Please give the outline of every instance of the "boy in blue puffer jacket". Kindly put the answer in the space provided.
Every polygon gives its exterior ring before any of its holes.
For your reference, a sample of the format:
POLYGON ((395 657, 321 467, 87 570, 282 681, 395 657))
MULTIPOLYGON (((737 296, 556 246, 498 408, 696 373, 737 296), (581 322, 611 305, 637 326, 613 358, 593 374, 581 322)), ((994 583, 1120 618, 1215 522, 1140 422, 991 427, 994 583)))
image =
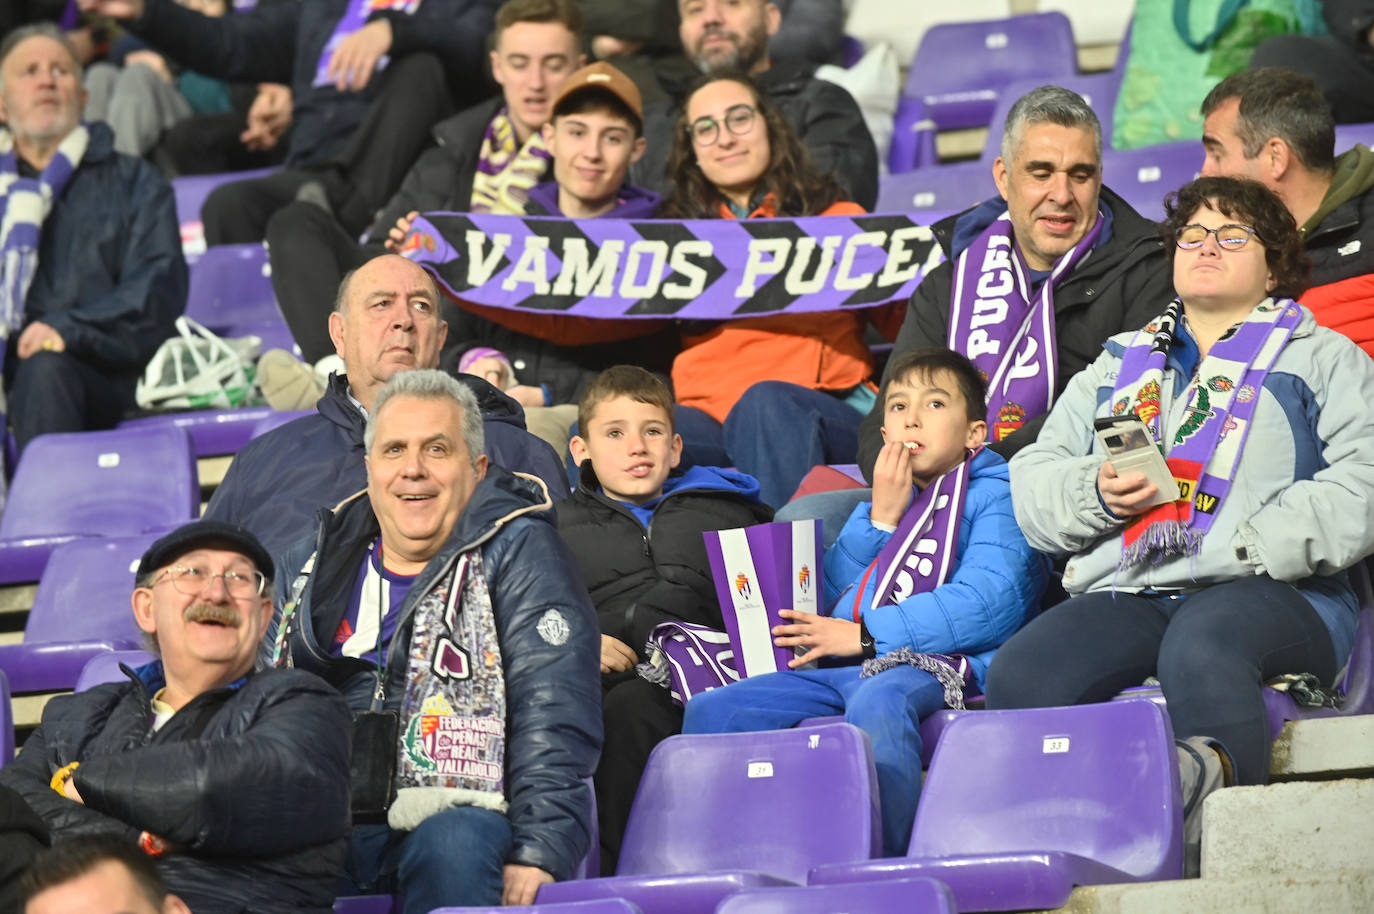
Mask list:
POLYGON ((1001 457, 984 447, 986 386, 979 372, 967 358, 950 350, 926 348, 900 355, 881 391, 884 445, 874 469, 873 502, 858 505, 824 559, 827 616, 782 609, 790 623, 774 627, 775 644, 800 649, 790 666, 839 659, 820 668, 755 676, 697 696, 687 705, 684 732, 733 732, 791 727, 809 717, 840 714, 870 735, 876 764, 882 809, 884 854, 891 856, 906 852, 922 778, 920 720, 946 706, 962 707, 964 691, 979 692, 992 653, 1019 628, 1037 605, 1047 579, 1048 561, 1025 542, 1012 511, 1007 465, 1001 457))

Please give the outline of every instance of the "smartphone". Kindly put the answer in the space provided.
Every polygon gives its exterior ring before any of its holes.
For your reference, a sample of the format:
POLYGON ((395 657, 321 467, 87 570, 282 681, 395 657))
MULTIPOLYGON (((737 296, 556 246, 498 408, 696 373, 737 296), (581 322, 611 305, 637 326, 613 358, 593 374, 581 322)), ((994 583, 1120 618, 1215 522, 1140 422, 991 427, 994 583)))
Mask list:
POLYGON ((1132 471, 1144 473, 1148 481, 1156 486, 1158 493, 1147 505, 1154 506, 1177 500, 1180 496, 1178 487, 1168 466, 1148 427, 1134 413, 1121 416, 1101 417, 1094 420, 1095 433, 1102 450, 1106 452, 1118 476, 1132 471))

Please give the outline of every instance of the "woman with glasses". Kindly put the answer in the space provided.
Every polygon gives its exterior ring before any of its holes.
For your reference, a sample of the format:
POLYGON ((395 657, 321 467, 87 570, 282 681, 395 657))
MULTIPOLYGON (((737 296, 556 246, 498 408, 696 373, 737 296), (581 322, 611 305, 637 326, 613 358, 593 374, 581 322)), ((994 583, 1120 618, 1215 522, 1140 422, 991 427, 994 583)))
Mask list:
MULTIPOLYGON (((724 445, 734 465, 760 479, 762 500, 776 507, 785 501, 814 464, 854 462, 858 424, 875 400, 872 356, 863 339, 865 315, 849 310, 744 319, 714 324, 696 322, 684 327, 683 350, 673 364, 673 382, 678 403, 706 413, 693 416, 692 430, 724 422, 724 445), (823 416, 818 440, 787 440, 785 422, 775 431, 759 414, 785 417, 802 410, 823 416), (750 405, 731 412, 748 390, 750 405)), ((668 218, 714 218, 741 219, 863 214, 863 208, 847 199, 836 179, 813 168, 805 147, 775 105, 743 75, 709 77, 689 92, 677 125, 667 170, 674 192, 661 214, 668 218)), ((876 308, 887 338, 894 339, 902 314, 876 308)))
POLYGON ((1159 678, 1177 738, 1198 738, 1180 752, 1216 774, 1219 766, 1241 784, 1265 784, 1271 747, 1261 684, 1279 674, 1307 672, 1329 686, 1351 650, 1359 604, 1346 570, 1374 550, 1369 506, 1374 500, 1374 364, 1352 341, 1322 326, 1292 298, 1304 292, 1308 267, 1294 220, 1276 196, 1254 181, 1209 176, 1185 185, 1165 204, 1176 299, 1142 330, 1111 337, 1095 362, 1071 380, 1036 441, 1010 461, 1015 515, 1032 546, 1067 558, 1062 580, 1070 599, 1046 611, 1005 644, 991 665, 986 685, 989 708, 1048 706, 1104 701, 1152 676, 1159 678), (1167 463, 1162 486, 1114 466, 1131 416, 1138 417, 1167 463), (1109 416, 1119 423, 1098 432, 1109 416))

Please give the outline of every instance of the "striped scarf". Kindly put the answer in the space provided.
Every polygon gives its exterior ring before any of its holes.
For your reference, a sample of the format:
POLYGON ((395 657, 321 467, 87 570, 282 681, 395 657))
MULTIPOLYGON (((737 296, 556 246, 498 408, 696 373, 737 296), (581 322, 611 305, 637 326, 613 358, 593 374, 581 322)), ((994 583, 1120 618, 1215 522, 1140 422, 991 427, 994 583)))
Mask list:
POLYGON ((540 131, 535 130, 522 146, 518 143, 514 123, 504 108, 489 123, 483 138, 469 206, 470 212, 523 215, 530 191, 543 180, 552 157, 546 148, 540 131))

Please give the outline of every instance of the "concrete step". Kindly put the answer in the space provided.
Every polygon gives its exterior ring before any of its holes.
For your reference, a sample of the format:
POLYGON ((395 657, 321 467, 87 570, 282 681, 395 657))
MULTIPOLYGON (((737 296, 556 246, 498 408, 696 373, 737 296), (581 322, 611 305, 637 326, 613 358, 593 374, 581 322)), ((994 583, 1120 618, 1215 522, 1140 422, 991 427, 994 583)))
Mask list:
POLYGON ((1339 718, 1322 718, 1288 723, 1273 745, 1271 755, 1271 781, 1285 781, 1363 777, 1374 777, 1374 714, 1339 718))
MULTIPOLYGON (((1284 783, 1258 787, 1237 787, 1214 792, 1204 803, 1201 853, 1203 880, 1267 878, 1277 873, 1295 879, 1330 876, 1338 872, 1359 873, 1374 881, 1374 779, 1353 779, 1284 783)), ((1357 910, 1374 910, 1373 905, 1357 910)))
POLYGON ((1080 887, 1074 890, 1068 903, 1058 910, 1059 914, 1159 914, 1163 912, 1206 912, 1216 914, 1345 914, 1374 911, 1374 874, 1344 872, 1317 877, 1313 875, 1222 879, 1194 879, 1166 882, 1080 887))

